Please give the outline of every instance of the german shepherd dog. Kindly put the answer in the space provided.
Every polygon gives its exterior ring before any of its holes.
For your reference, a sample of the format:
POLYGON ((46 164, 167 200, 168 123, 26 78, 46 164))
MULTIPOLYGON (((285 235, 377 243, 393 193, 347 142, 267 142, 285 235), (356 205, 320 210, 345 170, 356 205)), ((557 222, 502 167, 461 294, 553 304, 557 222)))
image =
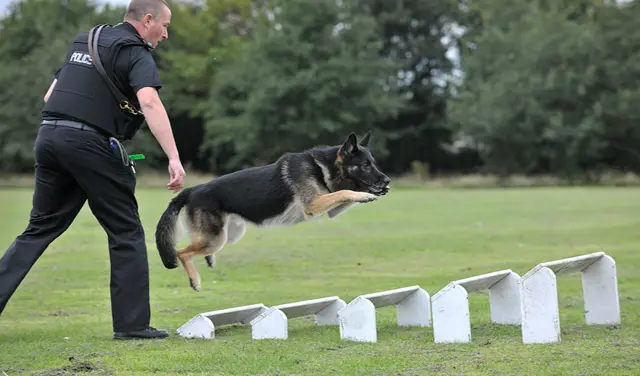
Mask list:
POLYGON ((352 132, 341 146, 320 146, 298 153, 286 153, 274 163, 265 166, 248 168, 217 177, 209 182, 186 188, 172 200, 158 222, 156 230, 156 244, 161 260, 167 269, 177 268, 179 259, 189 278, 191 287, 196 291, 201 291, 201 278, 192 258, 203 255, 209 267, 213 267, 216 261, 215 254, 227 244, 236 244, 245 234, 247 222, 258 227, 290 226, 319 217, 327 213, 329 219, 333 219, 357 203, 368 203, 389 192, 390 179, 377 168, 375 160, 368 148, 371 131, 358 142, 356 135, 352 132), (183 207, 191 243, 176 253, 176 227, 179 215, 183 207))

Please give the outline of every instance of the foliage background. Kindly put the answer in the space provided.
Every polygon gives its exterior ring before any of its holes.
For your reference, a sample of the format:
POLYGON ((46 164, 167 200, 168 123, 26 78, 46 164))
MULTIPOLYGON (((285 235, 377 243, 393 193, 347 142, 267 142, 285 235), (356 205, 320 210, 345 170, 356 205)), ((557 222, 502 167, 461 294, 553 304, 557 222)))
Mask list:
MULTIPOLYGON (((190 171, 216 175, 249 166, 270 163, 282 152, 308 148, 316 144, 339 144, 351 131, 361 134, 373 130, 373 150, 383 169, 393 176, 417 172, 430 177, 464 174, 547 176, 590 182, 607 173, 637 173, 640 168, 640 132, 636 126, 639 117, 640 33, 636 26, 640 13, 637 0, 623 3, 591 0, 532 1, 404 0, 287 0, 172 1, 173 18, 169 38, 154 52, 165 86, 160 92, 169 113, 181 156, 190 171)), ((31 173, 33 166, 33 143, 38 127, 43 97, 74 36, 99 22, 120 23, 126 8, 100 5, 88 0, 25 0, 14 3, 0 23, 0 170, 6 174, 31 173)), ((148 155, 144 171, 166 170, 166 158, 148 130, 144 129, 128 148, 148 155)))

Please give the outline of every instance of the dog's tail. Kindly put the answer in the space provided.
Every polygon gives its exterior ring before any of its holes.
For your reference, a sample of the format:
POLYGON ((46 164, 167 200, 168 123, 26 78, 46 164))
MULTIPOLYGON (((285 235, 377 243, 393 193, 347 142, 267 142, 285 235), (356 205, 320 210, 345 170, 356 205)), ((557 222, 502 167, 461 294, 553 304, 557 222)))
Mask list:
POLYGON ((158 221, 155 234, 157 250, 164 265, 167 269, 175 269, 178 265, 177 254, 175 249, 176 239, 176 227, 178 220, 178 216, 182 208, 187 204, 190 195, 194 187, 189 187, 183 189, 169 204, 167 208, 158 221))

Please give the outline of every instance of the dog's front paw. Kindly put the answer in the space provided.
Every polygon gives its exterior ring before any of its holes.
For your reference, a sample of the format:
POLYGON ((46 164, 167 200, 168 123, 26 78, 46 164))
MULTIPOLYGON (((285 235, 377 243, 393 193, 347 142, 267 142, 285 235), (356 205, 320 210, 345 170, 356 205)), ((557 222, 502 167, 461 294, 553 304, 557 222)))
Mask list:
POLYGON ((358 192, 358 196, 356 197, 355 201, 361 203, 366 203, 371 202, 377 200, 377 196, 371 193, 362 192, 358 192))

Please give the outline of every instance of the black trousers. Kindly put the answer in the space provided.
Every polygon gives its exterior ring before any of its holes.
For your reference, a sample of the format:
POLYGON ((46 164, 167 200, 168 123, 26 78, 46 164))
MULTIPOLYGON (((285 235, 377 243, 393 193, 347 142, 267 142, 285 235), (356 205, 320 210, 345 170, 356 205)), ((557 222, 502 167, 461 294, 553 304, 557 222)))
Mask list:
POLYGON ((150 316, 148 262, 144 231, 139 217, 135 191, 136 177, 131 168, 124 165, 120 157, 110 150, 108 138, 94 131, 84 130, 57 125, 41 125, 35 144, 35 187, 28 226, 9 247, 0 260, 0 314, 29 271, 50 244, 67 230, 83 206, 87 202, 93 214, 107 234, 110 263, 110 290, 113 326, 114 331, 127 331, 148 328, 150 316))

